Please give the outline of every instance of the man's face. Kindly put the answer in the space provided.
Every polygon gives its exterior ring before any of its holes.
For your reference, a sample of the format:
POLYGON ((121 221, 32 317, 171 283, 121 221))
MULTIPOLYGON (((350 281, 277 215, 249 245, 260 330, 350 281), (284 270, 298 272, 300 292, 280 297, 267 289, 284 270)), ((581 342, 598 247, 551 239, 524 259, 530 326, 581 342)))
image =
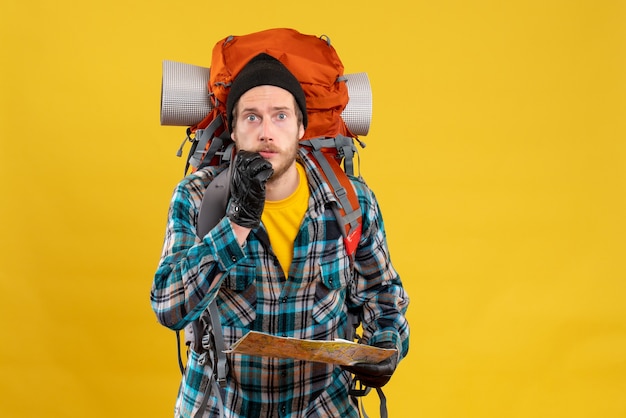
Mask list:
POLYGON ((233 112, 233 130, 231 136, 238 149, 256 152, 271 163, 275 173, 270 180, 275 180, 284 174, 289 168, 295 168, 295 163, 298 147, 298 143, 304 134, 304 128, 298 120, 295 100, 291 93, 279 87, 266 85, 253 88, 249 90, 241 96, 233 112))

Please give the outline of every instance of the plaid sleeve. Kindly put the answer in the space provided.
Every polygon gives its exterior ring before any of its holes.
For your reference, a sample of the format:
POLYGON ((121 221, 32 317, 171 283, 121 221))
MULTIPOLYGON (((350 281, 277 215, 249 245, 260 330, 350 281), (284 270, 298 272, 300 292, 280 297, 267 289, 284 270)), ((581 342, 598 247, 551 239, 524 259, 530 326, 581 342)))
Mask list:
POLYGON ((391 262, 382 215, 374 193, 363 182, 355 181, 363 214, 363 226, 361 239, 355 257, 356 286, 352 297, 355 304, 363 307, 363 335, 364 341, 371 345, 377 342, 388 341, 394 342, 399 348, 401 358, 407 354, 409 346, 409 326, 406 316, 409 301, 409 297, 404 288, 401 280, 391 262))
POLYGON ((220 273, 226 272, 240 260, 244 258, 244 254, 237 242, 236 237, 228 220, 224 219, 202 239, 197 237, 195 227, 202 196, 206 188, 205 181, 199 176, 190 176, 179 184, 175 190, 169 208, 168 219, 162 253, 151 290, 151 301, 152 307, 160 323, 172 329, 181 329, 198 317, 216 295, 219 289, 220 273))

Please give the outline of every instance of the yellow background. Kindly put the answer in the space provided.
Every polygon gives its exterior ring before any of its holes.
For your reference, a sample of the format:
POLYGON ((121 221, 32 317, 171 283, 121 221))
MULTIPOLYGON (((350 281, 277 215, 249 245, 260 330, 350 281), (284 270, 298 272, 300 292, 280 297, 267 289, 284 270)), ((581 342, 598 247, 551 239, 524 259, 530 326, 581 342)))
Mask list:
MULTIPOLYGON (((158 125, 162 59, 209 66, 212 45, 224 36, 283 26, 330 37, 349 73, 367 71, 374 91, 374 119, 361 156, 362 173, 378 195, 385 217, 393 260, 410 294, 411 351, 386 389, 391 418, 408 417, 626 417, 626 196, 626 3, 618 0, 432 1, 261 2, 4 0, 0 8, 0 172, 1 176, 0 301, 0 417, 170 417, 179 380, 174 334, 157 324, 149 304, 149 292, 162 241, 168 203, 174 185, 182 176, 184 161, 174 157, 185 129, 158 125)), ((368 399, 369 416, 376 416, 377 399, 368 399)))

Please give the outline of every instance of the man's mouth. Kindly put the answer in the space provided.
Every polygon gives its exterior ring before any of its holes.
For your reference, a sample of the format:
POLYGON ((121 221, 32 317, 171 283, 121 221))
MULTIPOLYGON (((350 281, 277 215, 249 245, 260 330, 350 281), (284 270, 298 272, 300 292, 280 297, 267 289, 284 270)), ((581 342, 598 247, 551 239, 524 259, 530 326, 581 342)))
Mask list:
POLYGON ((272 150, 260 150, 259 153, 263 158, 267 159, 272 157, 275 155, 277 155, 277 152, 272 150))

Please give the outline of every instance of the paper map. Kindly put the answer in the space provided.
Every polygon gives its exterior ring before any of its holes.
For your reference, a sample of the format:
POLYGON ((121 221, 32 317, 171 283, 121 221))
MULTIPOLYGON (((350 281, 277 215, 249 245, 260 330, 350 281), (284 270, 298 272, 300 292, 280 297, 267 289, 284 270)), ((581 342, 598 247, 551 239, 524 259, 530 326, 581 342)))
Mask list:
POLYGON ((356 343, 345 340, 324 341, 308 340, 285 337, 279 337, 260 332, 250 331, 233 345, 226 353, 246 354, 251 355, 294 359, 335 364, 347 366, 362 362, 371 363, 378 363, 397 353, 396 349, 384 349, 356 343))

